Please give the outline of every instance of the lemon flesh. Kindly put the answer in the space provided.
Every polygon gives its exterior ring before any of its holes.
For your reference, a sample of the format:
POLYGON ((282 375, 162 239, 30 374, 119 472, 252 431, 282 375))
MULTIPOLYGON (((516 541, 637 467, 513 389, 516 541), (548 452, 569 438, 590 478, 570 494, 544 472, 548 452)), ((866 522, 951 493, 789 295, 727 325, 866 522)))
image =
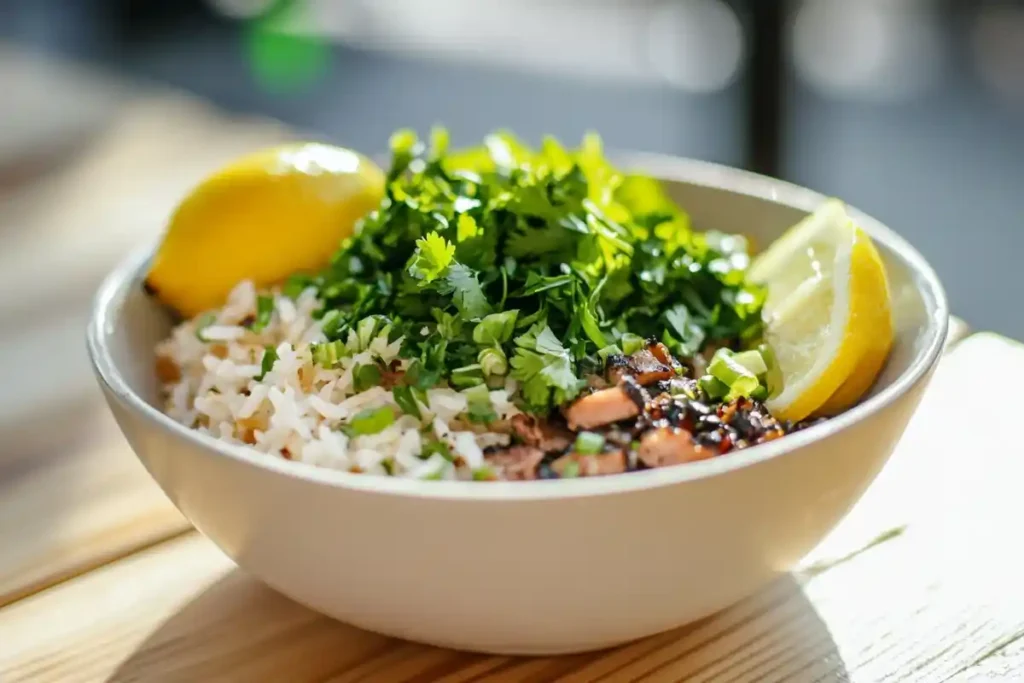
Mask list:
POLYGON ((260 151, 239 159, 207 178, 179 205, 172 217, 146 279, 147 288, 186 318, 222 304, 235 284, 249 278, 259 286, 269 286, 296 272, 316 270, 326 265, 342 239, 351 234, 357 221, 381 203, 385 181, 384 172, 370 160, 350 150, 317 143, 299 143, 260 151))
POLYGON ((783 376, 783 390, 765 404, 778 419, 797 421, 813 415, 831 415, 850 407, 869 390, 883 367, 893 341, 890 295, 884 266, 870 237, 852 222, 841 202, 832 199, 787 232, 752 262, 748 277, 768 287, 768 294, 764 310, 767 342, 772 346, 783 376))

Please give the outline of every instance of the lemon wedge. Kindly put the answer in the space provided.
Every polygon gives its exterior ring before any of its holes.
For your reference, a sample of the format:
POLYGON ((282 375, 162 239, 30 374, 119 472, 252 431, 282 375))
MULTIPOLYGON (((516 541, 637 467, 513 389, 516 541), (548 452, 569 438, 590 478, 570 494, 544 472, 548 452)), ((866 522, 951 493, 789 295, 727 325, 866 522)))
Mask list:
POLYGON ((299 143, 263 150, 236 160, 207 178, 184 199, 173 214, 146 278, 146 288, 187 318, 222 304, 232 288, 241 280, 252 279, 259 287, 279 282, 294 272, 314 270, 325 266, 343 238, 351 234, 357 221, 381 203, 386 179, 382 170, 368 159, 351 150, 318 143, 299 143))
POLYGON ((753 261, 748 276, 769 289, 764 311, 766 326, 765 338, 775 353, 783 378, 783 390, 765 404, 778 419, 797 421, 812 415, 831 415, 850 407, 869 389, 883 367, 893 341, 890 295, 884 266, 872 241, 849 217, 842 202, 831 199, 783 235, 753 261))

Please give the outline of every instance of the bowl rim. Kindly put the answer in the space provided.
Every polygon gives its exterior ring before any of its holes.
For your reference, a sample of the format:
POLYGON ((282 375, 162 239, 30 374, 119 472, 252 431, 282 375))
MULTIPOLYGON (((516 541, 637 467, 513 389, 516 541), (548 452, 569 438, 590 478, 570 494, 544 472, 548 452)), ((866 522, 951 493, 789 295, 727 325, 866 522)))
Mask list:
MULTIPOLYGON (((112 324, 110 316, 140 278, 154 251, 156 242, 135 250, 105 278, 94 299, 87 330, 87 349, 94 372, 106 391, 135 414, 169 436, 243 464, 315 484, 368 493, 419 498, 474 501, 545 500, 630 493, 714 477, 770 460, 846 430, 891 405, 926 376, 942 353, 948 329, 949 309, 945 292, 934 270, 914 247, 882 223, 853 207, 848 209, 860 226, 907 265, 925 300, 932 299, 935 309, 927 311, 927 327, 934 327, 935 335, 925 347, 919 349, 910 366, 877 394, 833 418, 781 439, 743 449, 719 458, 604 477, 513 482, 423 481, 405 478, 361 475, 268 456, 248 447, 226 443, 178 423, 131 390, 114 362, 104 333, 112 324)), ((785 181, 714 163, 651 153, 634 153, 625 157, 624 167, 639 169, 660 180, 680 182, 762 199, 809 212, 828 197, 815 191, 785 181)))

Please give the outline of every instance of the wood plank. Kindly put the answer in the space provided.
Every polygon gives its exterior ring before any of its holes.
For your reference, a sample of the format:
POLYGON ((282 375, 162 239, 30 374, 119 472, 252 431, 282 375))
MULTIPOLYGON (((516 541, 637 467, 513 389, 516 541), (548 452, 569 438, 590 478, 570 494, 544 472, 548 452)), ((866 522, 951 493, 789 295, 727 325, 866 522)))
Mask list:
POLYGON ((286 600, 246 576, 203 539, 193 533, 123 559, 0 610, 0 680, 67 681, 89 680, 320 681, 392 680, 397 681, 558 680, 733 681, 972 681, 1009 672, 1021 659, 1024 630, 1024 597, 1017 588, 1024 563, 1012 542, 1024 505, 1018 491, 1024 464, 1020 446, 1003 444, 1004 424, 1012 424, 1016 408, 1006 401, 986 401, 985 421, 996 429, 948 429, 951 417, 961 414, 964 401, 996 395, 1008 378, 1024 377, 1024 347, 990 335, 976 335, 961 343, 946 360, 906 440, 879 482, 885 493, 872 492, 850 517, 878 532, 896 528, 885 540, 848 557, 787 576, 758 594, 708 620, 606 652, 577 656, 527 659, 470 655, 392 640, 333 622, 286 600))
MULTIPOLYGON (((0 606, 191 528, 141 466, 105 410, 96 409, 86 431, 75 435, 65 434, 65 442, 50 442, 60 450, 0 469, 0 539, 4 539, 0 556, 0 606)), ((75 421, 75 427, 86 428, 82 421, 75 421)))

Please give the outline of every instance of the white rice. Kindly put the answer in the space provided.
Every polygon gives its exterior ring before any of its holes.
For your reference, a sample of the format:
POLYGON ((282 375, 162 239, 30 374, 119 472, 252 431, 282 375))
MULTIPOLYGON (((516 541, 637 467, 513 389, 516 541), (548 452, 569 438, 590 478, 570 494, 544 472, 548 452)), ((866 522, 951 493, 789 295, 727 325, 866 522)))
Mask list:
MULTIPOLYGON (((319 304, 311 288, 294 300, 274 291, 274 312, 268 325, 257 334, 244 324, 256 316, 257 291, 251 282, 242 282, 232 291, 225 306, 216 311, 212 324, 207 314, 181 324, 155 349, 164 385, 167 413, 181 423, 222 440, 248 446, 267 455, 339 470, 416 478, 469 479, 485 467, 483 448, 509 445, 509 435, 469 424, 465 394, 445 386, 426 391, 426 404, 419 404, 422 419, 402 413, 389 390, 377 385, 357 394, 353 384, 353 369, 360 365, 375 362, 405 370, 407 361, 398 358, 402 339, 389 343, 386 329, 370 339, 362 339, 352 330, 345 344, 349 354, 339 359, 337 366, 326 370, 313 362, 311 344, 326 342, 314 313, 319 304), (391 408, 395 422, 378 433, 348 437, 345 428, 361 411, 391 408), (278 357, 271 370, 258 380, 266 347, 275 347, 278 357), (424 448, 436 440, 448 445, 449 457, 424 448), (201 330, 202 341, 196 334, 201 322, 208 323, 201 330)), ((504 388, 489 392, 499 426, 519 412, 510 399, 516 386, 510 379, 504 388)))

